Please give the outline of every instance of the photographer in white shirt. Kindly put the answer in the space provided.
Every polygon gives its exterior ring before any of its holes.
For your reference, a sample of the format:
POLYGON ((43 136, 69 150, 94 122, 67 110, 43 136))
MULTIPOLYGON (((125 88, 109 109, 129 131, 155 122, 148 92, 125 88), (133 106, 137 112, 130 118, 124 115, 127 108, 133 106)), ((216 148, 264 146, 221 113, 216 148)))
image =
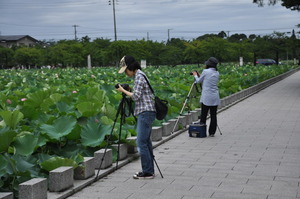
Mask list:
POLYGON ((202 72, 199 78, 196 71, 192 73, 195 78, 196 83, 201 83, 202 85, 202 89, 200 101, 201 105, 201 109, 200 124, 206 124, 206 122, 208 111, 210 111, 210 123, 208 131, 209 132, 209 136, 214 137, 217 127, 217 108, 220 103, 219 91, 218 87, 219 77, 219 73, 217 69, 218 60, 214 57, 210 57, 205 63, 205 68, 202 72))

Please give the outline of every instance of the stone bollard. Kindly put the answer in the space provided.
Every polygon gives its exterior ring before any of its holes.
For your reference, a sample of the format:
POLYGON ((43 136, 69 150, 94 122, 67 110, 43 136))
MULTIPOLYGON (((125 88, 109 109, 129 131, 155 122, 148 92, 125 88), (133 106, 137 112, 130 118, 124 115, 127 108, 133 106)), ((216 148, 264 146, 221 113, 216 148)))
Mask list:
POLYGON ((45 178, 34 178, 30 180, 23 183, 19 184, 19 199, 46 199, 47 197, 47 179, 45 178))
POLYGON ((162 123, 162 135, 163 137, 171 135, 171 133, 173 129, 171 129, 171 127, 170 123, 162 123))
POLYGON ((186 118, 186 125, 188 125, 192 124, 193 120, 192 115, 192 113, 185 113, 184 115, 186 118))
POLYGON ((93 157, 84 157, 84 160, 82 164, 77 167, 74 171, 74 179, 78 180, 82 180, 86 179, 95 175, 95 158, 93 157))
POLYGON ((154 126, 153 128, 152 126, 151 140, 154 141, 158 141, 162 140, 162 127, 160 127, 154 126))
POLYGON ((178 120, 179 118, 178 122, 177 127, 178 125, 178 129, 180 129, 180 130, 185 128, 187 124, 187 117, 185 116, 178 116, 178 120))
POLYGON ((195 111, 197 111, 200 116, 201 113, 201 108, 196 108, 195 111))
POLYGON ((197 111, 190 111, 190 112, 192 116, 192 120, 193 122, 198 120, 199 118, 200 113, 197 111))
POLYGON ((175 123, 177 122, 177 119, 171 119, 169 120, 168 121, 169 125, 170 123, 171 133, 172 133, 176 132, 178 129, 178 124, 174 130, 175 123), (172 132, 173 131, 175 132, 172 132))
POLYGON ((111 166, 112 166, 112 149, 107 149, 105 153, 105 149, 101 149, 99 150, 95 152, 94 151, 95 164, 95 168, 98 169, 100 168, 98 167, 101 167, 100 169, 105 169, 111 166), (101 163, 101 166, 100 165, 101 163))
POLYGON ((66 166, 62 166, 49 172, 49 191, 52 192, 58 192, 63 191, 73 186, 74 180, 74 171, 73 167, 66 166))
POLYGON ((127 154, 128 149, 127 148, 127 144, 122 143, 120 144, 114 144, 110 145, 119 153, 119 159, 117 160, 125 160, 123 159, 127 158, 128 152, 127 154), (119 148, 119 152, 118 152, 118 148, 119 148))
POLYGON ((0 192, 0 199, 13 199, 14 197, 12 192, 0 192))
POLYGON ((137 149, 136 142, 137 137, 135 136, 130 136, 132 137, 128 137, 127 140, 129 143, 127 143, 127 153, 129 154, 133 154, 137 153, 137 149))

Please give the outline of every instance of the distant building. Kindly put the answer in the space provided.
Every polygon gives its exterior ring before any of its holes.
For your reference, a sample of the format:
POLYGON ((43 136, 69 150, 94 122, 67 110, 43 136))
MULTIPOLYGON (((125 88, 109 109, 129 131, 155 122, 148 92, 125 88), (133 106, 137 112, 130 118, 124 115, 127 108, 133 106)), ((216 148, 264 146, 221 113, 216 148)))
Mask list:
POLYGON ((38 42, 38 40, 34 39, 34 38, 28 35, 8 35, 4 36, 0 35, 0 46, 5 46, 3 47, 11 48, 13 46, 33 46, 37 44, 38 42))

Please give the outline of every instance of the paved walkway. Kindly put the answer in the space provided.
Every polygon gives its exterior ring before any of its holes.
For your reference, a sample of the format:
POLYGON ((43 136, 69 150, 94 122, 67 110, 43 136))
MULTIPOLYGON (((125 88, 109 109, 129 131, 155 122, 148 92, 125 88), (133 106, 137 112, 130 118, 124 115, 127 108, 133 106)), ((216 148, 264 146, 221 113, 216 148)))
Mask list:
POLYGON ((300 198, 300 71, 248 98, 241 102, 218 114, 218 122, 223 135, 217 132, 214 138, 189 138, 187 131, 171 140, 155 148, 156 160, 165 178, 162 178, 156 171, 156 178, 152 180, 134 180, 131 175, 140 170, 140 159, 130 163, 104 178, 68 198, 71 199, 165 199, 202 199, 211 198, 234 199, 289 199, 300 198))

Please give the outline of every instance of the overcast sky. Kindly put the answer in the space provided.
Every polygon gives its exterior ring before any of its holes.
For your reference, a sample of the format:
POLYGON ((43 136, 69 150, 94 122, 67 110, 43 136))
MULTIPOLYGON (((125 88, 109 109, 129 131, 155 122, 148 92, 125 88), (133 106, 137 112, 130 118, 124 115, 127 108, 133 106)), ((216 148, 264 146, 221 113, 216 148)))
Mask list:
MULTIPOLYGON (((171 38, 179 38, 187 40, 192 40, 204 34, 208 34, 212 33, 217 34, 221 31, 224 31, 230 35, 237 33, 264 35, 271 34, 275 31, 280 32, 291 32, 294 28, 298 33, 300 29, 295 26, 300 23, 300 12, 288 10, 280 5, 259 7, 250 0, 115 0, 116 4, 115 7, 117 38, 119 40, 125 40, 148 39, 161 42, 171 38)), ((75 39, 75 25, 77 32, 77 38, 87 36, 93 39, 98 38, 102 38, 114 40, 114 27, 113 6, 109 4, 109 0, 0 0, 0 35, 29 35, 39 40, 48 40, 75 39)))

